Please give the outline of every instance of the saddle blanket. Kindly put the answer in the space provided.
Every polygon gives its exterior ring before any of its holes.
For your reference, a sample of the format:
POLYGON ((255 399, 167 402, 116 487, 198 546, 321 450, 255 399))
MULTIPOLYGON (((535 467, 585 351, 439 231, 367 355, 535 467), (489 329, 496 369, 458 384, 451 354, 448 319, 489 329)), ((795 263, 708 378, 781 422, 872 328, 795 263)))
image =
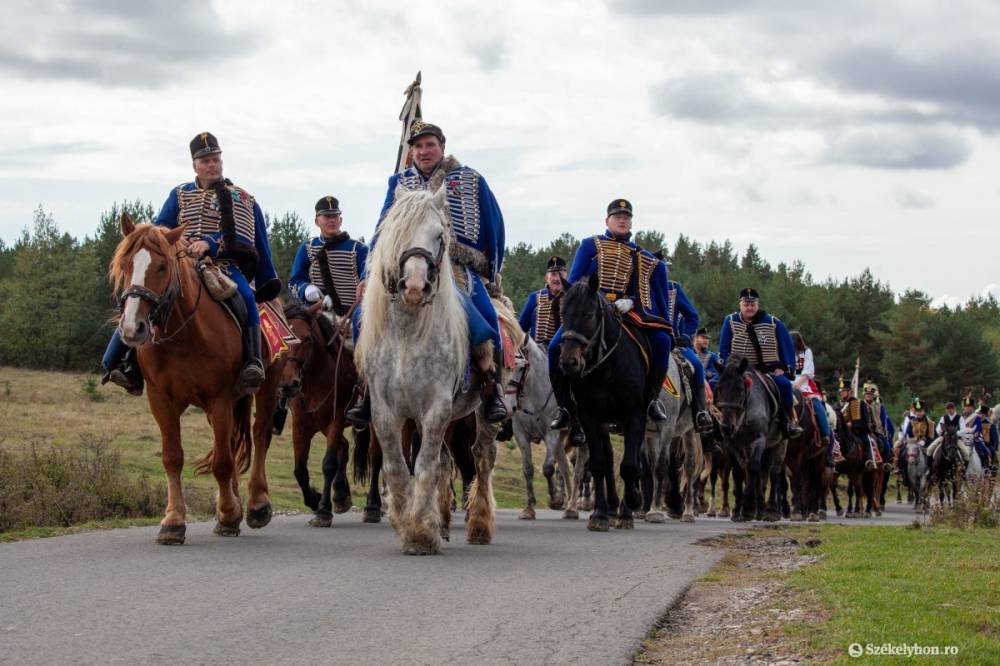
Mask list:
POLYGON ((272 301, 258 304, 259 316, 262 336, 266 341, 270 356, 270 361, 275 361, 288 350, 290 346, 300 342, 288 326, 282 309, 272 301))

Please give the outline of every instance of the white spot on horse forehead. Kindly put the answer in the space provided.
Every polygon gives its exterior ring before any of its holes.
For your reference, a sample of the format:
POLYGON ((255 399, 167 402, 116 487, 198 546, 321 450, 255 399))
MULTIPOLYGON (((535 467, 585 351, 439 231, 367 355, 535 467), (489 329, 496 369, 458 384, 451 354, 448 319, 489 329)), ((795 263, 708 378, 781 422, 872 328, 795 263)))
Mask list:
MULTIPOLYGON (((130 283, 130 286, 144 286, 147 271, 151 263, 152 258, 150 252, 146 249, 140 249, 133 258, 133 265, 130 283)), ((132 297, 127 300, 123 313, 120 326, 121 325, 123 332, 130 335, 134 332, 136 324, 136 317, 140 299, 136 297, 132 297)))

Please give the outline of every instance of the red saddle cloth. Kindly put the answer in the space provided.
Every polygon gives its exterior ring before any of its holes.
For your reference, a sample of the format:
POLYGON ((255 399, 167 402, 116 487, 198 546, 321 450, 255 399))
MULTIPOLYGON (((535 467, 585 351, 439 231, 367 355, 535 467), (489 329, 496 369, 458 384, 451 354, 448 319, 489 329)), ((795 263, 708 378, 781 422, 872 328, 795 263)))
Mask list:
POLYGON ((270 362, 276 360, 289 349, 290 345, 299 343, 299 341, 289 327, 282 310, 273 300, 258 305, 261 332, 270 353, 270 362))

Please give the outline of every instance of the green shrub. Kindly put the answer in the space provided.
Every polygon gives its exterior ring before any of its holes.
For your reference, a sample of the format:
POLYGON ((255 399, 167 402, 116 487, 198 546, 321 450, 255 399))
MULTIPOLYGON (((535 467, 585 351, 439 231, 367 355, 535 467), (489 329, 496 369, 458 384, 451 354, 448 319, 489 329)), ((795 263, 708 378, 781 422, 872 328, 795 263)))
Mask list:
POLYGON ((962 529, 969 528, 1000 528, 1000 497, 995 486, 995 480, 987 478, 981 481, 966 482, 958 498, 956 498, 951 506, 936 506, 931 510, 930 522, 935 525, 940 525, 962 529))

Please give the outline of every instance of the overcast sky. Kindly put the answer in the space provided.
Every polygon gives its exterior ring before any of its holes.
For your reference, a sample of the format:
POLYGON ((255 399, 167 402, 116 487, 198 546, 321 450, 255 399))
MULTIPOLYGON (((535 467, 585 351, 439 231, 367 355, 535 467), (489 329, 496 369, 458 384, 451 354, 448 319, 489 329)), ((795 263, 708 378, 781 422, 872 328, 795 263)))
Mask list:
POLYGON ((418 69, 423 70, 425 119, 444 127, 448 151, 486 176, 504 211, 508 243, 543 244, 565 231, 578 236, 602 231, 606 203, 624 196, 635 204, 635 228, 661 230, 671 242, 682 232, 701 242, 730 238, 740 251, 753 241, 772 264, 802 260, 815 278, 854 276, 867 266, 897 291, 918 288, 947 303, 1000 288, 998 204, 1000 200, 1000 2, 853 2, 628 0, 549 2, 155 2, 6 0, 0 41, 0 239, 14 240, 41 202, 63 229, 82 237, 114 201, 139 198, 161 205, 171 187, 192 177, 187 143, 196 132, 212 130, 223 145, 226 175, 255 194, 266 211, 296 211, 309 222, 318 196, 338 195, 351 235, 371 235, 395 156, 402 92, 418 69))

